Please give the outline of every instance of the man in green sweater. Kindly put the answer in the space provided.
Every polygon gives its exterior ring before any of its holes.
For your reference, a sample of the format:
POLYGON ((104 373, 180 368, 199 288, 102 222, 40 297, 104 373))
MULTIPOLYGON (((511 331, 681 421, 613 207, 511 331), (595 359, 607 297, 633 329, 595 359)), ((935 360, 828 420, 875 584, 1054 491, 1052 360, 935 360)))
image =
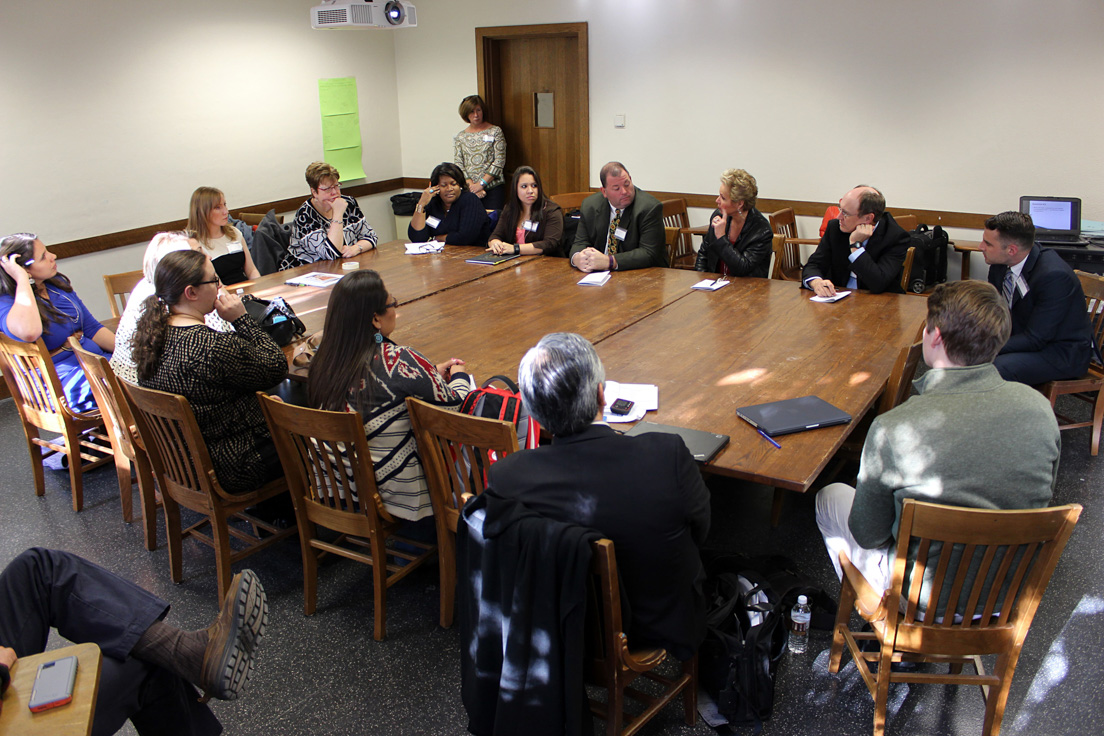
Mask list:
POLYGON ((988 509, 1024 509, 1048 506, 1057 478, 1060 449, 1059 429, 1052 409, 1043 395, 1026 385, 1003 380, 992 362, 1011 332, 1008 306, 992 285, 982 281, 960 281, 939 285, 930 296, 923 338, 923 357, 930 370, 914 383, 920 394, 874 420, 863 449, 856 489, 838 482, 821 489, 816 500, 816 519, 838 577, 842 575, 838 554, 843 551, 872 586, 885 591, 891 582, 893 553, 904 499, 909 498, 949 505, 988 509))

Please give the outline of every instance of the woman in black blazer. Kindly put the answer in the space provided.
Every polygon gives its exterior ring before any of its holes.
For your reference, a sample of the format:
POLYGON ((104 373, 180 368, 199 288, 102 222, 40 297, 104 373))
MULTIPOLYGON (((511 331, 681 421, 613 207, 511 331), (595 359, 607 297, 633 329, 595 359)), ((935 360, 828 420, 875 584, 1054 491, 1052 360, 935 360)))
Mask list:
POLYGON ((767 218, 755 208, 758 190, 755 178, 742 169, 729 169, 722 174, 720 191, 716 202, 718 207, 711 216, 711 225, 704 237, 696 259, 695 270, 730 276, 746 276, 767 278, 772 250, 772 232, 767 218))
POLYGON ((563 231, 563 213, 560 207, 545 196, 539 175, 534 169, 528 166, 520 166, 514 173, 509 196, 488 244, 490 250, 496 254, 514 253, 518 254, 561 255, 561 239, 563 231))

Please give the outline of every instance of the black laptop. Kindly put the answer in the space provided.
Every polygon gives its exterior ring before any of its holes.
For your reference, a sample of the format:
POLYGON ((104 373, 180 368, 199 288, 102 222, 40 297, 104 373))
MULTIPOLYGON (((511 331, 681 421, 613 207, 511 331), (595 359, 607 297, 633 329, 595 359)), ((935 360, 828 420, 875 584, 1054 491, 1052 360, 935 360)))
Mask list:
POLYGON ((1088 243, 1081 238, 1081 202, 1080 198, 1064 197, 1022 196, 1020 200, 1020 212, 1030 216, 1036 229, 1035 241, 1041 245, 1084 245, 1088 243))
POLYGON ((797 398, 738 408, 737 415, 771 437, 812 429, 850 423, 852 419, 850 415, 816 396, 806 396, 797 398))
POLYGON ((728 435, 718 434, 675 426, 659 424, 646 421, 641 421, 625 433, 626 436, 634 436, 650 432, 657 432, 675 434, 681 437, 696 461, 703 463, 709 462, 727 445, 730 439, 728 435))

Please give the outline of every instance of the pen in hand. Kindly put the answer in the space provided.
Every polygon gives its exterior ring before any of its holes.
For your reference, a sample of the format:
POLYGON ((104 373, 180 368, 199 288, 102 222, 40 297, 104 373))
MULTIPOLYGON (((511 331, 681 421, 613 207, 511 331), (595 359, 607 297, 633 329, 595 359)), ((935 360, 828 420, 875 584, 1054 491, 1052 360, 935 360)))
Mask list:
POLYGON ((757 429, 758 433, 772 445, 777 449, 781 449, 781 445, 761 429, 757 429))

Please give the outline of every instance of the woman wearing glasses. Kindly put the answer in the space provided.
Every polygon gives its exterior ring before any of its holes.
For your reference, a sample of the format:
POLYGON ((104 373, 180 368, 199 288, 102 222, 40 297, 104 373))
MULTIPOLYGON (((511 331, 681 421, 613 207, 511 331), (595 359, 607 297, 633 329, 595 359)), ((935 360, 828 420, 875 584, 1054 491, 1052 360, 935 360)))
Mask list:
POLYGON ((157 266, 154 278, 154 295, 147 298, 137 326, 133 352, 139 385, 182 395, 189 401, 206 444, 220 485, 229 493, 247 493, 282 474, 281 465, 254 392, 271 388, 286 376, 287 361, 280 347, 249 317, 239 297, 221 291, 212 261, 204 254, 190 250, 167 253, 157 266), (205 316, 213 311, 234 326, 234 333, 218 332, 205 325, 205 316))
POLYGON ((456 410, 473 385, 470 378, 461 368, 463 361, 453 358, 436 365, 412 348, 397 345, 389 339, 397 323, 397 299, 389 294, 378 272, 361 269, 344 277, 333 289, 327 310, 322 342, 311 364, 308 381, 309 406, 335 411, 355 410, 361 414, 381 496, 387 510, 395 516, 412 522, 432 515, 432 506, 405 403, 407 396, 456 410))
POLYGON ((115 348, 115 335, 96 320, 76 294, 68 278, 58 272, 56 258, 36 235, 31 233, 16 233, 0 240, 0 327, 9 338, 32 343, 41 337, 54 362, 69 407, 78 413, 96 409, 94 397, 75 355, 67 346, 68 337, 76 334, 83 348, 101 355, 109 356, 115 348))
POLYGON ((341 194, 338 169, 327 163, 314 161, 306 168, 305 177, 311 192, 311 197, 299 207, 294 220, 288 253, 281 265, 281 270, 318 261, 355 257, 375 247, 378 238, 373 229, 367 222, 355 199, 341 194))

